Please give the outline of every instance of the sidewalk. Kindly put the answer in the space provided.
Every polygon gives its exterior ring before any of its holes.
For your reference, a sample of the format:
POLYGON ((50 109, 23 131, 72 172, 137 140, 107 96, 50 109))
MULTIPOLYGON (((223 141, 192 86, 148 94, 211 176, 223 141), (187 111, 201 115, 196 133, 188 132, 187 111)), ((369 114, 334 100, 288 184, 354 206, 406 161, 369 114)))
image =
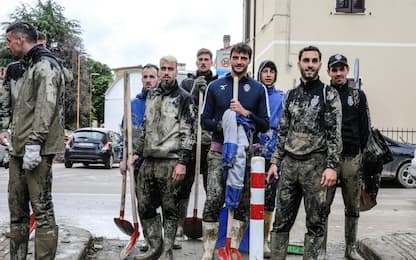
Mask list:
MULTIPOLYGON (((119 259, 119 254, 122 249, 128 242, 128 240, 123 240, 99 238, 93 238, 90 232, 86 230, 70 226, 65 226, 61 225, 59 231, 59 241, 56 259, 59 260, 100 259, 104 260, 111 259, 119 259)), ((365 259, 374 260, 416 260, 416 233, 394 233, 375 238, 364 238, 359 241, 360 249, 365 259)), ((188 240, 182 243, 183 247, 181 250, 174 250, 174 259, 191 260, 200 259, 202 254, 202 240, 188 240)), ((8 226, 0 225, 0 259, 5 260, 10 260, 9 249, 9 241, 4 235, 8 230, 8 226)), ((327 259, 333 260, 344 259, 344 243, 333 243, 329 240, 327 259)), ((34 244, 32 239, 29 244, 29 251, 28 260, 34 259, 34 244)), ((137 247, 127 259, 133 259, 135 255, 140 254, 137 247)), ((288 255, 287 259, 302 259, 301 255, 288 255)), ((247 254, 242 254, 244 260, 249 258, 247 254)))

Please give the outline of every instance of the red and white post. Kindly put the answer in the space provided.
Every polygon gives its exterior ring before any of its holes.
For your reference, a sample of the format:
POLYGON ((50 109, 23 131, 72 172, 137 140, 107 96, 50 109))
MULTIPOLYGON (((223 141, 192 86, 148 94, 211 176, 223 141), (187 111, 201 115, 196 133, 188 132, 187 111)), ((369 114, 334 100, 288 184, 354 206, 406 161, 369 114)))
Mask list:
POLYGON ((264 218, 264 208, 265 190, 264 192, 265 184, 265 158, 258 156, 254 156, 251 160, 251 177, 250 181, 251 185, 250 192, 251 192, 250 205, 250 224, 249 247, 249 260, 256 260, 263 259, 263 246, 264 218))

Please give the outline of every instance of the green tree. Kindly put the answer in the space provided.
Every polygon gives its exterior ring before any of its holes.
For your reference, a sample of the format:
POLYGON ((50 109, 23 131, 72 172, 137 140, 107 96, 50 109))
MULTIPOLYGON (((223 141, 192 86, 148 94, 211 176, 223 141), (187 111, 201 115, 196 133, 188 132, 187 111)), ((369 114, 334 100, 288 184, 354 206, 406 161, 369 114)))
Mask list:
MULTIPOLYGON (((81 35, 81 27, 78 21, 66 18, 63 14, 64 8, 55 1, 51 0, 42 1, 38 0, 34 7, 27 4, 21 4, 13 13, 9 15, 9 21, 0 23, 4 29, 12 23, 20 21, 31 23, 40 31, 46 34, 48 47, 57 57, 61 59, 62 63, 73 75, 73 81, 66 84, 65 91, 65 126, 69 129, 74 129, 77 127, 78 97, 78 88, 80 91, 79 95, 80 105, 80 127, 89 126, 89 122, 90 102, 89 103, 90 77, 91 73, 97 73, 101 76, 93 78, 94 90, 96 83, 98 92, 93 94, 93 103, 96 114, 95 118, 101 123, 103 122, 103 103, 98 97, 103 94, 108 86, 107 82, 108 78, 112 78, 110 69, 106 70, 107 66, 100 63, 94 67, 88 67, 92 64, 96 64, 92 60, 88 58, 83 45, 81 35), (80 78, 78 87, 78 76, 80 78)), ((7 44, 3 33, 3 38, 0 44, 0 66, 5 66, 13 61, 8 51, 3 47, 7 44)), ((104 100, 103 95, 101 99, 104 100)))

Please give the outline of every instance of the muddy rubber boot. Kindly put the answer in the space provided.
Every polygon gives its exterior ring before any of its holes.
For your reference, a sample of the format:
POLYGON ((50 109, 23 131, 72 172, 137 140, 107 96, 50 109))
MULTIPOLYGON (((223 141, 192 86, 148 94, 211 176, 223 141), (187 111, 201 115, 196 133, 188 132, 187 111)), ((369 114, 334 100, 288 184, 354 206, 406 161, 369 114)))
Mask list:
POLYGON ((140 251, 142 252, 146 252, 149 248, 148 243, 146 237, 144 240, 140 241, 139 247, 138 245, 140 251))
POLYGON ((287 251, 289 240, 289 232, 283 232, 277 233, 272 231, 271 233, 270 231, 271 241, 271 258, 274 260, 284 260, 286 259, 287 251))
POLYGON ((345 244, 346 242, 345 256, 347 259, 358 260, 362 260, 365 258, 362 258, 358 252, 357 244, 356 242, 357 234, 358 222, 358 218, 356 217, 346 217, 345 220, 345 244))
POLYGON ((271 251, 269 247, 268 238, 269 240, 269 235, 272 223, 273 216, 273 212, 271 211, 264 211, 264 234, 263 255, 264 258, 270 258, 271 256, 271 251))
POLYGON ((172 251, 176 233, 177 231, 177 221, 167 220, 165 222, 164 228, 163 249, 162 255, 161 255, 159 259, 164 260, 173 260, 173 251, 172 251))
POLYGON ((159 214, 153 218, 147 219, 141 219, 143 233, 147 240, 149 247, 145 254, 135 256, 134 260, 153 260, 158 259, 162 252, 162 227, 160 215, 159 214))
POLYGON ((58 226, 56 226, 52 228, 41 228, 37 227, 35 233, 35 259, 50 260, 48 259, 53 260, 55 257, 57 249, 58 241, 58 234, 59 230, 58 226))
POLYGON ((327 242, 328 226, 328 222, 325 226, 324 237, 321 245, 321 249, 318 257, 318 260, 325 260, 326 258, 327 246, 327 242))
POLYGON ((173 244, 173 249, 180 249, 182 248, 182 244, 181 243, 185 240, 184 233, 184 227, 183 229, 185 219, 186 217, 189 200, 190 199, 184 199, 179 201, 179 217, 178 221, 177 228, 174 245, 173 244))
POLYGON ((218 234, 219 222, 204 222, 203 220, 202 224, 203 240, 203 255, 201 259, 202 260, 212 260, 214 257, 215 248, 218 237, 218 234))
POLYGON ((8 234, 10 239, 10 259, 13 260, 17 260, 26 259, 26 256, 28 251, 29 229, 29 225, 27 224, 11 224, 10 227, 10 233, 8 234))
POLYGON ((303 259, 306 260, 317 260, 320 252, 321 250, 321 246, 324 239, 324 237, 316 237, 305 234, 304 243, 304 254, 303 259))
POLYGON ((240 244, 243 238, 248 226, 248 223, 235 219, 233 219, 231 231, 231 248, 234 248, 239 249, 240 244))

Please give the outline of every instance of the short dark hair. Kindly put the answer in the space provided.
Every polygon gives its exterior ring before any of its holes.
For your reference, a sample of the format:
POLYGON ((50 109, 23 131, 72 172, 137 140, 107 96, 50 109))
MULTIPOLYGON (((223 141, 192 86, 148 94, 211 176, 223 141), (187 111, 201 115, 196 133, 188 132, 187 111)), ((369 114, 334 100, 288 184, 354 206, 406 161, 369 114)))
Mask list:
POLYGON ((40 31, 37 31, 37 41, 41 41, 42 40, 46 41, 46 34, 40 31))
POLYGON ((15 36, 21 35, 23 37, 30 43, 36 43, 38 35, 37 32, 36 28, 32 25, 28 23, 24 22, 18 22, 8 26, 6 30, 6 34, 10 32, 15 36))
POLYGON ((212 60, 213 55, 211 51, 209 49, 205 48, 200 48, 202 49, 199 49, 197 53, 197 57, 198 57, 203 54, 208 54, 212 60))
POLYGON ((310 46, 305 47, 299 51, 298 60, 299 61, 300 61, 302 56, 304 52, 309 51, 314 51, 318 52, 319 56, 319 60, 321 61, 322 59, 322 55, 320 51, 317 47, 313 46, 310 45, 310 46))
POLYGON ((230 53, 230 56, 235 52, 248 54, 249 58, 251 59, 252 51, 251 47, 247 44, 243 42, 241 42, 232 46, 230 53))
POLYGON ((149 64, 146 64, 143 68, 143 70, 147 68, 152 68, 156 70, 158 74, 159 70, 159 69, 156 65, 148 63, 149 64))

